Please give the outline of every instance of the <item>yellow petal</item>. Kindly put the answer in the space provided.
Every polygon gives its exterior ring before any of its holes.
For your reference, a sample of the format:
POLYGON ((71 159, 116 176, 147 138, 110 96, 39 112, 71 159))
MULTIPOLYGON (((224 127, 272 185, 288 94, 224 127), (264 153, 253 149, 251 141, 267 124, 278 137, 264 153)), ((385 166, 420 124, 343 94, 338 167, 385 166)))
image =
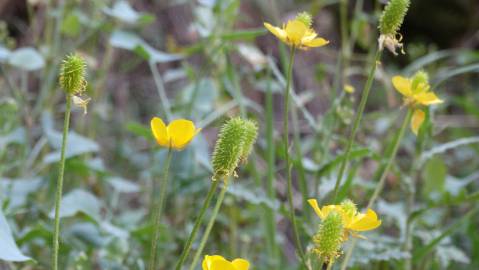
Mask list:
POLYGON ((362 217, 350 225, 348 228, 349 229, 356 231, 365 231, 372 230, 380 226, 381 224, 381 220, 378 220, 376 213, 372 210, 368 209, 366 213, 362 215, 362 217))
POLYGON ((319 218, 323 219, 323 215, 319 207, 318 203, 316 199, 310 199, 307 201, 313 209, 319 218))
POLYGON ((309 41, 303 42, 302 46, 313 47, 320 47, 328 44, 329 42, 329 41, 322 38, 316 38, 314 39, 309 41))
POLYGON ((287 38, 289 42, 296 46, 300 46, 303 39, 308 30, 308 28, 303 22, 295 20, 291 20, 293 21, 288 21, 288 22, 285 29, 287 38))
POLYGON ((232 264, 235 266, 236 270, 248 270, 250 265, 248 261, 243 259, 236 259, 232 261, 232 264))
POLYGON ((268 30, 274 35, 281 40, 281 41, 286 42, 286 32, 282 29, 278 27, 273 26, 270 24, 265 22, 264 25, 267 29, 268 30))
POLYGON ((234 265, 230 262, 226 260, 216 260, 212 262, 211 265, 210 269, 207 270, 236 270, 234 265))
POLYGON ((443 100, 439 99, 433 92, 424 92, 414 96, 414 99, 421 104, 425 105, 429 105, 443 103, 443 100))
POLYGON ((417 135, 420 128, 425 119, 425 114, 422 110, 416 109, 413 114, 411 121, 411 129, 414 134, 417 135))
POLYGON ((177 150, 183 149, 194 137, 199 131, 195 129, 195 126, 193 122, 188 120, 182 119, 178 119, 173 121, 168 125, 167 129, 171 142, 171 147, 177 150))
POLYGON ((392 81, 394 88, 404 96, 408 97, 412 96, 411 83, 412 82, 408 79, 400 76, 394 76, 392 79, 392 81))
POLYGON ((226 261, 225 260, 222 256, 216 255, 208 256, 210 255, 205 255, 204 259, 202 263, 202 269, 205 270, 212 270, 211 266, 212 266, 213 261, 220 260, 226 261))
POLYGON ((151 120, 151 124, 150 122, 152 132, 158 144, 165 147, 169 147, 169 141, 168 134, 166 126, 161 118, 155 117, 151 120))

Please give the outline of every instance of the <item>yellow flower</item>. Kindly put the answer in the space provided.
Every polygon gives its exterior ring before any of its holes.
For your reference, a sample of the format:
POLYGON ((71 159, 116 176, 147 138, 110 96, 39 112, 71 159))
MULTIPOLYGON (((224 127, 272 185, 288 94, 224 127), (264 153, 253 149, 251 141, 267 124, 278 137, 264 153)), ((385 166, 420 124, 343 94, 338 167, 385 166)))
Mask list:
POLYGON ((205 270, 248 270, 250 265, 248 261, 244 259, 238 258, 230 262, 223 257, 218 255, 211 255, 213 256, 206 255, 202 263, 202 269, 205 270))
POLYGON ((164 147, 172 148, 176 150, 182 150, 198 133, 202 129, 197 129, 192 121, 187 120, 183 119, 179 119, 172 121, 167 127, 161 118, 155 117, 151 121, 151 129, 154 136, 158 144, 164 147))
POLYGON ((290 20, 281 28, 273 26, 270 24, 265 22, 264 25, 267 29, 279 39, 290 46, 301 49, 305 50, 309 47, 320 47, 328 44, 330 42, 322 38, 317 37, 317 33, 310 27, 311 22, 304 13, 300 13, 294 20, 290 20))
POLYGON ((421 110, 415 107, 422 105, 427 106, 435 104, 443 103, 443 100, 439 99, 434 92, 430 91, 430 86, 427 79, 427 74, 421 71, 415 74, 412 78, 407 78, 400 76, 393 76, 392 81, 393 85, 396 90, 403 95, 404 99, 404 105, 412 107, 410 108, 415 108, 414 111, 411 122, 411 129, 416 136, 420 127, 424 121, 425 117, 425 113, 421 110))
POLYGON ((318 216, 322 221, 327 218, 330 213, 334 212, 338 213, 341 217, 343 222, 344 234, 344 240, 348 239, 349 235, 360 238, 365 238, 355 232, 367 231, 375 229, 381 225, 381 220, 378 219, 377 214, 373 210, 369 209, 364 213, 359 213, 357 210, 355 205, 350 201, 346 201, 339 205, 330 205, 324 206, 320 208, 316 199, 309 199, 308 202, 318 216))

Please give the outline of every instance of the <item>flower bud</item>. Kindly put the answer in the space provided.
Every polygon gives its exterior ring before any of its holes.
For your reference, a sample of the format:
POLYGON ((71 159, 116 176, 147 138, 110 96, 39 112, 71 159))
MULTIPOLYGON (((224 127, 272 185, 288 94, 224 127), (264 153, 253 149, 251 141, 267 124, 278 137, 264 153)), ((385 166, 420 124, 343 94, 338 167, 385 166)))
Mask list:
POLYGON ((343 241, 343 227, 342 218, 339 213, 333 211, 325 218, 321 224, 317 233, 313 238, 314 245, 313 252, 317 254, 323 261, 329 263, 334 261, 341 253, 340 249, 343 241))
POLYGON ((85 89, 86 85, 85 74, 86 70, 86 66, 85 62, 83 58, 76 54, 70 54, 63 60, 60 71, 59 81, 60 85, 64 90, 67 94, 76 95, 81 94, 85 89))

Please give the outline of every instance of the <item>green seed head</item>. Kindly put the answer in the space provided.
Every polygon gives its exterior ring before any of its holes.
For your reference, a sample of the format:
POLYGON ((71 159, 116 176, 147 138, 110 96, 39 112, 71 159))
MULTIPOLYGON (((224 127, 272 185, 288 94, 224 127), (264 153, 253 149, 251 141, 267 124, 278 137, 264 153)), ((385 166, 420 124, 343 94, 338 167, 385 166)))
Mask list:
POLYGON ((428 82, 429 78, 427 73, 422 70, 416 72, 412 79, 412 83, 411 88, 414 90, 419 90, 418 87, 419 85, 421 89, 425 87, 424 86, 428 85, 428 82))
POLYGON ((357 208, 354 202, 349 199, 347 199, 343 201, 342 200, 341 205, 343 209, 347 215, 353 215, 357 212, 357 208))
POLYGON ((311 27, 312 23, 312 16, 307 12, 300 12, 302 13, 298 13, 295 19, 304 23, 307 27, 311 27))
POLYGON ((86 66, 85 62, 82 57, 76 54, 71 54, 66 56, 62 63, 60 71, 59 81, 60 85, 66 93, 74 95, 75 94, 81 94, 85 89, 86 85, 85 74, 86 70, 86 66))
POLYGON ((252 151, 254 145, 256 141, 258 133, 258 127, 255 121, 247 119, 245 120, 244 121, 244 143, 241 154, 240 159, 243 163, 246 163, 249 156, 252 151))
POLYGON ((380 19, 380 23, 379 27, 382 35, 391 35, 395 36, 397 32, 402 24, 410 4, 410 0, 390 0, 383 12, 380 19))
POLYGON ((235 170, 237 167, 243 150, 245 133, 244 124, 245 121, 238 117, 239 118, 233 118, 227 121, 221 128, 214 150, 212 158, 212 164, 214 173, 213 180, 217 180, 223 178, 225 179, 230 176, 235 174, 235 170))
POLYGON ((317 233, 313 238, 314 245, 313 252, 317 254, 320 258, 326 262, 331 262, 335 260, 341 253, 340 248, 343 241, 343 225, 341 216, 336 212, 331 212, 324 220, 322 224, 321 224, 317 233))

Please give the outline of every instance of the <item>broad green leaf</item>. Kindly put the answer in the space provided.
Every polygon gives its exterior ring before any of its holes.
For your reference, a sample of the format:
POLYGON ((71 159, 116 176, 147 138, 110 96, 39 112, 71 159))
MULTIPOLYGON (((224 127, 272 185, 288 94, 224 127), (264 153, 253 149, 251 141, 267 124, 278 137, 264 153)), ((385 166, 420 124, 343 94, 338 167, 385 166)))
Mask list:
POLYGON ((139 192, 141 187, 137 184, 129 180, 124 179, 120 177, 108 177, 107 181, 117 192, 128 193, 132 193, 139 192))
POLYGON ((440 156, 436 156, 430 159, 429 159, 425 166, 423 173, 423 186, 422 188, 423 196, 427 197, 431 197, 431 193, 435 193, 437 194, 441 193, 444 189, 447 171, 447 168, 443 160, 440 156))
POLYGON ((8 223, 4 215, 1 206, 0 209, 0 245, 1 249, 0 254, 0 260, 9 261, 16 261, 18 262, 32 259, 24 255, 19 249, 16 244, 11 231, 8 223))
MULTIPOLYGON (((76 156, 87 153, 97 152, 100 148, 98 144, 94 141, 88 138, 82 136, 72 131, 70 131, 67 139, 66 154, 65 152, 66 158, 70 158, 76 156)), ((54 130, 47 130, 45 133, 50 144, 53 148, 57 150, 44 156, 43 162, 48 164, 60 161, 60 151, 62 139, 62 134, 54 130)))
POLYGON ((16 50, 11 53, 8 60, 9 64, 17 68, 27 71, 31 71, 41 69, 45 64, 43 56, 35 49, 31 47, 24 47, 16 50))
POLYGON ((8 202, 7 209, 10 210, 24 206, 27 200, 28 195, 32 193, 37 191, 41 186, 41 178, 37 177, 38 178, 22 179, 12 179, 0 178, 0 206, 8 202))
POLYGON ((110 38, 110 43, 113 47, 120 48, 128 50, 133 51, 140 54, 144 58, 146 58, 150 61, 157 63, 168 62, 180 60, 184 57, 178 54, 171 54, 165 53, 155 49, 144 41, 142 38, 133 33, 120 30, 115 30, 112 34, 110 38))
MULTIPOLYGON (((83 213, 95 220, 100 222, 100 212, 102 205, 98 198, 89 192, 81 189, 77 189, 72 191, 65 195, 62 201, 60 209, 60 218, 70 217, 74 216, 79 213, 83 213)), ((54 218, 54 210, 53 208, 49 215, 51 219, 54 218)))

